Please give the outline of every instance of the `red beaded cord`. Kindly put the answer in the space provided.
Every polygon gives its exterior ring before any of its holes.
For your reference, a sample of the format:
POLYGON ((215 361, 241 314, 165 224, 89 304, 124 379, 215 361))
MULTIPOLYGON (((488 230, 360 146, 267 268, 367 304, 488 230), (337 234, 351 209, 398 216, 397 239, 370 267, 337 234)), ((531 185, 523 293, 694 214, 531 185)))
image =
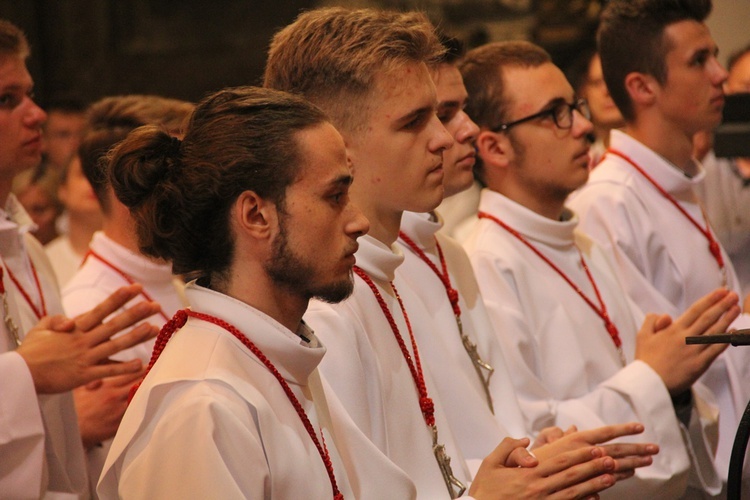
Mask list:
POLYGON ((566 282, 597 314, 603 321, 606 329, 616 347, 620 350, 622 343, 618 330, 610 318, 605 304, 601 296, 598 288, 579 248, 574 245, 579 254, 582 266, 594 290, 600 305, 598 306, 556 265, 526 238, 516 230, 498 218, 484 212, 479 211, 478 217, 488 219, 495 223, 515 237, 530 249, 564 279, 566 282))
POLYGON ((413 358, 408 350, 394 318, 377 287, 367 273, 357 266, 353 266, 353 271, 369 286, 373 293, 390 326, 410 371, 418 392, 420 408, 427 426, 435 426, 434 408, 434 404, 427 391, 417 346, 409 319, 401 299, 393 283, 391 285, 400 307, 408 330, 414 355, 413 358))
MULTIPOLYGON (((36 269, 32 261, 29 260, 30 265, 35 284, 40 298, 40 309, 36 306, 28 293, 20 283, 7 265, 5 266, 8 275, 36 316, 39 319, 47 315, 46 305, 43 292, 36 269)), ((0 266, 0 286, 2 286, 0 293, 5 293, 5 287, 1 284, 3 275, 3 268, 0 266)))
MULTIPOLYGON (((210 315, 185 309, 177 312, 174 317, 164 325, 157 338, 147 372, 151 369, 175 331, 184 326, 189 316, 217 325, 230 333, 247 347, 266 367, 278 381, 297 413, 323 461, 332 487, 334 500, 343 500, 343 496, 338 487, 334 474, 332 462, 323 437, 323 445, 319 440, 309 419, 304 409, 279 371, 260 349, 232 324, 210 315)), ((131 389, 131 399, 140 385, 139 383, 131 389)))
POLYGON ((444 286, 456 317, 460 318, 461 312, 459 304, 459 298, 458 291, 452 286, 447 266, 441 246, 437 239, 435 241, 441 265, 442 273, 435 265, 418 245, 407 235, 402 230, 398 235, 430 268, 440 279, 444 286))
POLYGON ((617 150, 611 148, 607 150, 607 154, 612 154, 623 159, 632 166, 648 181, 695 227, 702 233, 709 243, 709 250, 716 261, 721 272, 725 274, 725 265, 720 246, 711 232, 710 225, 704 209, 700 207, 706 226, 705 228, 682 207, 677 200, 660 185, 633 160, 628 156, 617 150))
MULTIPOLYGON (((81 264, 81 266, 85 263, 89 256, 93 257, 95 258, 118 274, 129 284, 135 284, 135 282, 129 275, 99 254, 89 248, 81 264)), ((154 302, 151 296, 142 288, 141 294, 147 301, 154 302)), ((165 322, 170 320, 167 316, 160 307, 159 314, 164 318, 165 322)))

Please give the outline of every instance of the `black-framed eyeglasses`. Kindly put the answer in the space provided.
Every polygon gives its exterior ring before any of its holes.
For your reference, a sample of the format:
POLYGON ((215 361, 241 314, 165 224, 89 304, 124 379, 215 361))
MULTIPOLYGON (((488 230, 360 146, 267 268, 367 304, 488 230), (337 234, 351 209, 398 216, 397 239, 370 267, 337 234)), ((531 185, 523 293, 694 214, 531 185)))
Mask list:
POLYGON ((556 126, 561 129, 568 129, 572 128, 573 122, 573 111, 576 110, 587 120, 591 120, 591 112, 586 98, 580 98, 571 103, 562 101, 549 108, 536 113, 514 121, 500 125, 492 129, 493 132, 504 132, 517 125, 536 119, 548 116, 551 116, 556 126))

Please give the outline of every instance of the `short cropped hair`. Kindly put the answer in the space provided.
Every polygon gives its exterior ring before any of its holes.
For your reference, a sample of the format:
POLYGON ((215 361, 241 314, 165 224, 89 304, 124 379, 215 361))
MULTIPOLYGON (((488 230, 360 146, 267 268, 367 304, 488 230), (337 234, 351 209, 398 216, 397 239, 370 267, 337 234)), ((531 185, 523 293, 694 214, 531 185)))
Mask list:
POLYGON ((367 121, 366 99, 373 90, 376 76, 400 67, 403 63, 418 62, 433 66, 439 62, 444 50, 435 32, 435 28, 424 14, 416 12, 404 13, 364 9, 355 10, 334 7, 312 10, 301 14, 294 22, 277 33, 271 41, 264 78, 264 86, 302 95, 325 110, 339 129, 346 131, 356 130, 367 121))
POLYGON ((663 85, 667 79, 666 55, 670 49, 669 42, 664 35, 665 28, 679 21, 690 20, 702 22, 708 17, 712 8, 712 0, 610 0, 603 11, 597 36, 604 78, 610 94, 626 121, 631 121, 635 118, 633 105, 625 85, 625 79, 628 74, 637 72, 650 75, 663 85))
POLYGON ((7 20, 0 19, 0 57, 5 56, 17 56, 26 59, 30 52, 29 44, 25 35, 22 30, 7 20))
MULTIPOLYGON (((542 48, 532 43, 523 41, 508 41, 487 44, 470 50, 459 64, 459 69, 463 77, 468 94, 466 112, 480 128, 489 129, 497 127, 509 119, 508 109, 511 102, 505 91, 504 70, 509 67, 532 68, 552 62, 550 55, 542 48)), ((481 159, 477 158, 474 169, 474 175, 481 183, 485 184, 484 168, 481 159)))

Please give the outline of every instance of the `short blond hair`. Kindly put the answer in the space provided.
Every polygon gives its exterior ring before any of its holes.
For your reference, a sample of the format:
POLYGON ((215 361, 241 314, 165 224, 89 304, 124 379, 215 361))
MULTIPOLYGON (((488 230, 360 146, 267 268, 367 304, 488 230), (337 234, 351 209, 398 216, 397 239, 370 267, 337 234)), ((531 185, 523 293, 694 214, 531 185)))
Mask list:
POLYGON ((440 42, 433 25, 423 13, 415 12, 405 13, 365 9, 352 10, 339 7, 312 10, 301 14, 294 22, 277 33, 271 41, 264 78, 264 86, 302 95, 325 110, 339 129, 352 131, 364 123, 367 116, 366 99, 373 90, 376 76, 389 72, 407 63, 424 63, 431 67, 438 64, 445 50, 440 42))

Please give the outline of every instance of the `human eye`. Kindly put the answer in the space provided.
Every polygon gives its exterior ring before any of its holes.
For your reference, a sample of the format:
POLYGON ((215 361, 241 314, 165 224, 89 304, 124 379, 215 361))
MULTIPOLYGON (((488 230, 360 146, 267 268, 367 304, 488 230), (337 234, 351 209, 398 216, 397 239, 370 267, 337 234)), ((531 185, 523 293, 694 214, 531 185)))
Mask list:
POLYGON ((21 102, 23 98, 22 94, 11 92, 0 94, 0 108, 7 109, 13 109, 18 106, 21 102))

